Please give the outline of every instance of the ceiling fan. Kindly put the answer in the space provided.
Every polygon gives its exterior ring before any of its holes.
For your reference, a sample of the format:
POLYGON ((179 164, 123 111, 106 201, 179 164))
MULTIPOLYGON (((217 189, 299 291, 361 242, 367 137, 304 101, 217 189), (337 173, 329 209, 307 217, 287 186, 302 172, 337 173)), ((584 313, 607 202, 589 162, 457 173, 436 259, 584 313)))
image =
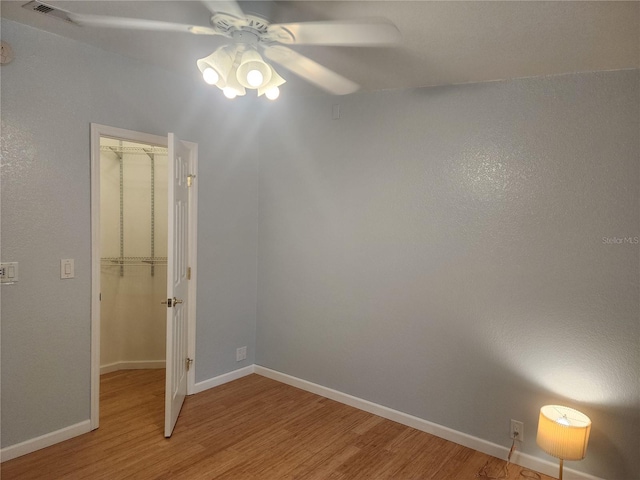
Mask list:
MULTIPOLYGON (((202 1, 211 14, 209 27, 151 20, 66 12, 66 19, 81 26, 148 30, 222 36, 232 40, 206 57, 197 60, 197 65, 206 82, 221 89, 227 98, 233 98, 246 94, 246 89, 256 89, 258 96, 263 94, 271 100, 279 96, 279 87, 286 82, 270 64, 263 59, 260 52, 269 60, 278 64, 316 86, 332 94, 341 95, 355 92, 359 87, 356 83, 291 49, 288 45, 376 46, 396 44, 401 40, 400 32, 394 24, 384 19, 364 19, 344 21, 327 21, 273 24, 261 17, 244 13, 235 0, 222 1, 202 1)), ((36 1, 29 4, 47 5, 36 1)))

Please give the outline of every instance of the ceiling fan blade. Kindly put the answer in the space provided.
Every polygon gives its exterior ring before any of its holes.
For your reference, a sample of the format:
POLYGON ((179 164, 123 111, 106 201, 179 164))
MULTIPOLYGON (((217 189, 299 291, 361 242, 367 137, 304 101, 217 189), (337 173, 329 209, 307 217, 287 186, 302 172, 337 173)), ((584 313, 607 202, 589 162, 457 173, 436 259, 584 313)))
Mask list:
POLYGON ((220 13, 225 13, 236 17, 242 19, 246 18, 246 16, 242 10, 237 2, 233 0, 220 1, 210 0, 202 0, 202 2, 213 15, 220 13))
POLYGON ((331 70, 300 54, 282 45, 265 46, 264 53, 267 58, 281 65, 306 80, 320 88, 330 93, 337 95, 343 95, 355 92, 359 89, 359 85, 331 70))
POLYGON ((401 42, 401 34, 397 27, 387 19, 360 19, 348 21, 331 21, 275 24, 269 25, 268 32, 273 36, 273 40, 287 44, 318 45, 366 46, 387 45, 401 42))
POLYGON ((159 21, 142 19, 106 16, 99 15, 68 13, 69 18, 75 23, 82 26, 130 29, 150 30, 157 31, 169 31, 209 35, 220 35, 211 27, 198 26, 159 21))

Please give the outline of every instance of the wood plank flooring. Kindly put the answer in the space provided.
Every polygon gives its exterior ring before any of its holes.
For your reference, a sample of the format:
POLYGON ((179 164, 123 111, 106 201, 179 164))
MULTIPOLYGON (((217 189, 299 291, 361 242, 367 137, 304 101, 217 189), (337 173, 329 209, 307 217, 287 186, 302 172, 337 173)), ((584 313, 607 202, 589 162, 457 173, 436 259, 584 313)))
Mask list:
MULTIPOLYGON (((425 433, 258 375, 252 375, 187 398, 173 435, 170 439, 163 438, 164 404, 164 370, 129 370, 103 375, 101 379, 100 429, 50 447, 3 463, 0 470, 2 480, 21 479, 119 479, 294 480, 417 479, 454 480, 474 479, 486 463, 489 475, 500 476, 505 462, 425 433)), ((510 464, 508 480, 519 480, 522 468, 510 464)), ((539 475, 542 480, 553 480, 549 476, 539 475)))

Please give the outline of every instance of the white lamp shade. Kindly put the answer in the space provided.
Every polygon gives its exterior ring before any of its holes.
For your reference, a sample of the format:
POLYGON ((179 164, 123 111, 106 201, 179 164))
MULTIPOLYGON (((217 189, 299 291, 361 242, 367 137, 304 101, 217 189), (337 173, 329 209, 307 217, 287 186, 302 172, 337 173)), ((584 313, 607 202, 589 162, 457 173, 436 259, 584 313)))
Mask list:
POLYGON ((572 408, 556 405, 549 405, 541 407, 536 441, 542 450, 555 457, 565 460, 580 460, 585 457, 591 426, 591 421, 588 416, 572 408))
MULTIPOLYGON (((223 90, 223 92, 226 88, 228 93, 230 89, 231 90, 235 90, 236 96, 244 96, 246 93, 245 87, 239 83, 237 79, 236 68, 232 67, 231 71, 229 73, 226 84, 223 90)), ((227 93, 224 94, 227 95, 227 93)))
POLYGON ((268 91, 275 87, 278 87, 287 82, 269 65, 271 71, 270 80, 262 86, 257 89, 258 97, 264 94, 268 91))
POLYGON ((236 76, 239 83, 246 88, 256 89, 261 87, 269 82, 271 78, 272 70, 268 64, 263 60, 257 51, 249 49, 242 54, 242 58, 238 67, 236 76), (260 82, 252 82, 249 73, 255 71, 260 73, 262 77, 260 82))
POLYGON ((197 60, 197 65, 201 73, 204 73, 207 68, 213 69, 218 75, 219 79, 215 84, 220 88, 222 88, 226 86, 228 76, 233 65, 234 57, 228 47, 221 47, 208 56, 197 60))

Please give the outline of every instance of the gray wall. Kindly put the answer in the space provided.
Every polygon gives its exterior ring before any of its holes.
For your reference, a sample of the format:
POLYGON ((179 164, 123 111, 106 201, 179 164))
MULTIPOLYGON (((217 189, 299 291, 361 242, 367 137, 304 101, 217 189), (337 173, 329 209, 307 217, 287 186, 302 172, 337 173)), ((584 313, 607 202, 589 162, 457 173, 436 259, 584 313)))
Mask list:
POLYGON ((611 479, 639 478, 640 370, 639 244, 640 73, 636 71, 558 76, 474 85, 359 94, 342 98, 281 99, 260 167, 257 363, 295 376, 363 398, 508 447, 509 418, 525 421, 524 452, 555 461, 536 447, 535 438, 539 408, 548 403, 568 404, 585 412, 594 421, 587 459, 566 466, 611 479), (341 105, 341 119, 331 120, 333 104, 341 105), (618 245, 612 238, 635 237, 618 245))
POLYGON ((257 210, 257 158, 247 152, 256 130, 235 128, 262 117, 257 106, 245 101, 231 105, 201 83, 194 63, 195 78, 183 78, 146 65, 3 19, 2 39, 12 45, 16 59, 2 68, 1 99, 2 141, 2 261, 19 261, 20 283, 2 287, 2 447, 12 445, 88 419, 90 414, 90 305, 91 301, 90 156, 90 122, 161 135, 173 131, 183 139, 199 143, 199 255, 196 382, 254 363, 255 337, 257 210), (68 281, 59 279, 60 258, 75 258, 76 278, 68 281), (235 363, 235 348, 248 345, 248 360, 235 363))
POLYGON ((568 466, 609 478, 631 478, 639 472, 637 433, 640 429, 638 245, 607 243, 602 238, 638 237, 640 78, 638 71, 577 75, 477 85, 353 95, 349 97, 282 98, 272 105, 237 98, 232 104, 202 86, 198 78, 184 78, 3 19, 1 36, 15 48, 16 60, 2 68, 2 261, 20 261, 20 284, 2 288, 2 446, 10 445, 89 419, 90 359, 90 298, 89 123, 94 122, 161 135, 171 131, 200 145, 199 284, 196 381, 201 381, 252 363, 262 364, 506 446, 509 418, 525 421, 524 451, 551 460, 534 446, 538 408, 549 402, 568 403, 591 416, 594 423, 587 459, 568 466), (76 258, 76 279, 59 280, 59 259, 76 258), (235 347, 249 346, 247 362, 235 363, 235 347), (342 119, 331 120, 332 104, 340 103, 342 119), (259 220, 256 144, 260 146, 259 220))

